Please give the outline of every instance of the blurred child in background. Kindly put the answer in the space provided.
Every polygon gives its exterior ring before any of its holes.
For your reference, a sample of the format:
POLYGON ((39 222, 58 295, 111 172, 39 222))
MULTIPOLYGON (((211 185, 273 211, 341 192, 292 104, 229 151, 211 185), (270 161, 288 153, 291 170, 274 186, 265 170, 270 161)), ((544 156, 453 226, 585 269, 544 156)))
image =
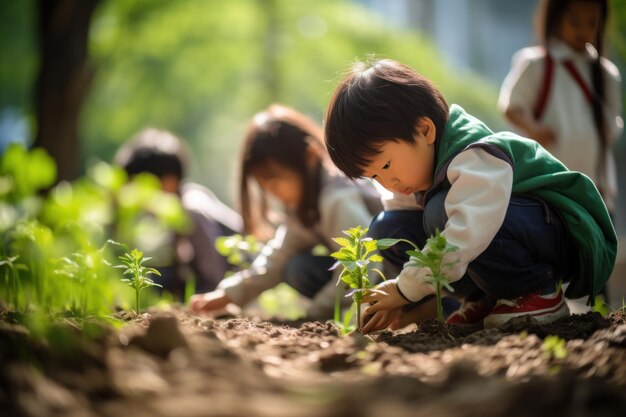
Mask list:
POLYGON ((340 248, 331 238, 343 236, 342 231, 358 225, 368 225, 373 215, 381 209, 379 198, 371 186, 355 184, 337 173, 329 160, 323 144, 322 129, 311 120, 295 110, 279 105, 273 105, 254 116, 244 140, 241 156, 240 199, 245 232, 264 239, 269 232, 274 236, 264 248, 250 269, 239 272, 221 282, 217 290, 192 297, 190 304, 193 311, 208 312, 219 310, 232 303, 242 306, 253 300, 263 291, 285 282, 313 301, 308 312, 309 318, 326 319, 332 318, 339 271, 328 271, 335 261, 329 256, 317 256, 311 253, 314 247, 321 244, 334 251, 340 248), (272 223, 277 223, 276 212, 282 212, 281 224, 274 233, 272 223))
POLYGON ((512 60, 512 67, 502 85, 498 106, 510 122, 525 135, 536 140, 570 169, 584 173, 592 179, 600 191, 610 212, 614 212, 617 189, 616 169, 612 151, 612 143, 621 135, 623 128, 621 90, 621 78, 617 67, 604 56, 604 35, 609 11, 608 0, 543 0, 538 8, 536 27, 540 45, 522 49, 515 54, 512 60))
MULTIPOLYGON (((588 296, 591 302, 610 276, 615 260, 617 240, 609 215, 598 191, 588 177, 571 171, 534 141, 506 132, 495 133, 457 105, 448 106, 444 97, 429 80, 408 67, 393 60, 380 60, 356 64, 335 90, 326 114, 325 136, 327 148, 333 161, 349 178, 370 177, 394 193, 414 197, 421 207, 388 227, 397 231, 391 237, 415 236, 414 243, 423 248, 426 238, 438 229, 457 250, 443 254, 442 262, 454 292, 448 295, 462 299, 462 306, 446 319, 449 324, 458 325, 496 327, 515 317, 528 315, 545 324, 570 314, 559 281, 571 282, 565 294, 570 297, 588 296)), ((398 326, 403 314, 402 307, 436 293, 429 279, 433 272, 427 267, 405 264, 397 278, 384 281, 362 299, 371 305, 362 312, 363 332, 398 326)), ((388 221, 380 215, 376 221, 388 221)))
POLYGON ((114 159, 115 163, 125 169, 130 178, 141 173, 149 173, 157 177, 160 181, 163 191, 180 197, 181 203, 191 222, 188 233, 170 233, 153 253, 149 251, 145 255, 154 257, 151 261, 163 276, 154 278, 177 298, 182 299, 186 281, 195 276, 195 292, 205 292, 214 289, 223 277, 228 268, 227 260, 215 250, 215 241, 218 237, 240 232, 242 228, 242 221, 240 215, 218 199, 211 191, 201 185, 186 180, 189 156, 186 144, 170 132, 149 127, 139 132, 119 149, 114 159))

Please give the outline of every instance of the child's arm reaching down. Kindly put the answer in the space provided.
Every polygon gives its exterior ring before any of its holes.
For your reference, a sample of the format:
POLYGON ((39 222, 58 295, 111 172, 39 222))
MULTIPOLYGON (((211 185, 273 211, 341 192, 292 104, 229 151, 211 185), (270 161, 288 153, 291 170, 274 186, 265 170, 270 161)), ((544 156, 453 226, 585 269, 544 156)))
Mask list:
MULTIPOLYGON (((447 174, 451 186, 445 198, 445 209, 448 220, 442 233, 449 243, 458 247, 457 251, 444 255, 443 264, 458 262, 447 272, 447 277, 450 282, 458 281, 465 274, 468 264, 482 253, 490 244, 503 222, 511 195, 513 175, 512 167, 508 161, 480 148, 472 148, 457 155, 450 164, 447 174)), ((398 278, 382 283, 365 297, 364 301, 372 304, 364 310, 363 317, 371 317, 372 325, 366 324, 362 331, 367 332, 388 327, 400 312, 389 313, 411 302, 417 302, 427 295, 436 293, 434 287, 427 281, 432 272, 428 269, 405 265, 398 278)))

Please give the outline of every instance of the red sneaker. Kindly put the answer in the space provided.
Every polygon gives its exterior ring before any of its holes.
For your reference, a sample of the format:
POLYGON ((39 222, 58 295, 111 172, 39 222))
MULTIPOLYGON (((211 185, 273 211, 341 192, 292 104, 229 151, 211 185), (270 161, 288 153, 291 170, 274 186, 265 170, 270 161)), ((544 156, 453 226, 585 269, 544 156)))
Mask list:
POLYGON ((512 300, 508 300, 502 299, 497 301, 496 305, 489 315, 484 320, 484 328, 493 328, 501 325, 512 318, 526 315, 530 315, 540 323, 548 323, 569 315, 569 309, 564 299, 562 290, 558 292, 550 295, 539 295, 539 293, 535 293, 512 300))
POLYGON ((464 300, 458 310, 455 311, 447 317, 446 323, 454 325, 463 325, 467 326, 482 325, 483 320, 492 310, 494 306, 493 302, 488 300, 486 296, 473 301, 464 300))

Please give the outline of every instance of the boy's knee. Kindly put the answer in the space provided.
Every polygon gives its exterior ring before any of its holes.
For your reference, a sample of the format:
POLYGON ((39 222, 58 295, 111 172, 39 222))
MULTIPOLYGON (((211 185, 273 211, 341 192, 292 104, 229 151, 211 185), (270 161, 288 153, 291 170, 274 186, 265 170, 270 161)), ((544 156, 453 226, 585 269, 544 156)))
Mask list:
POLYGON ((385 214, 389 212, 382 211, 374 217, 369 225, 368 230, 368 236, 374 239, 380 239, 385 237, 385 231, 388 230, 389 220, 389 216, 385 214))
POLYGON ((392 210, 390 211, 384 211, 375 216, 369 225, 368 236, 374 239, 392 238, 405 237, 402 231, 407 230, 414 230, 421 220, 419 212, 410 210, 392 210))

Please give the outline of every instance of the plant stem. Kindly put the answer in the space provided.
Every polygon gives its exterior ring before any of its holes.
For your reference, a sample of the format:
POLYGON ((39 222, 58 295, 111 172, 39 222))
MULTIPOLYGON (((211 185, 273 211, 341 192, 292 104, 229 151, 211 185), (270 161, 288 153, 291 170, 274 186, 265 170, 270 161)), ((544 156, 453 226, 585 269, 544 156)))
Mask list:
POLYGON ((443 313, 442 298, 442 294, 441 283, 437 282, 436 287, 437 310, 437 314, 438 320, 439 322, 443 322, 443 313))
POLYGON ((13 282, 12 283, 14 295, 13 293, 14 308, 17 312, 19 309, 18 305, 19 301, 18 275, 17 270, 12 267, 11 268, 11 273, 13 282))
MULTIPOLYGON (((362 292, 357 299, 356 305, 357 317, 357 327, 359 331, 361 331, 360 318, 361 312, 362 292)), ((358 289, 363 290, 363 271, 361 267, 359 267, 358 280, 357 285, 358 283, 358 289)), ((362 246, 361 241, 359 238, 356 250, 356 259, 361 259, 361 254, 362 246)))
POLYGON ((334 315, 334 321, 337 323, 341 322, 340 321, 340 308, 341 310, 340 303, 340 291, 337 289, 335 293, 334 315))

